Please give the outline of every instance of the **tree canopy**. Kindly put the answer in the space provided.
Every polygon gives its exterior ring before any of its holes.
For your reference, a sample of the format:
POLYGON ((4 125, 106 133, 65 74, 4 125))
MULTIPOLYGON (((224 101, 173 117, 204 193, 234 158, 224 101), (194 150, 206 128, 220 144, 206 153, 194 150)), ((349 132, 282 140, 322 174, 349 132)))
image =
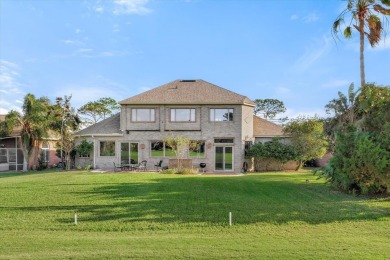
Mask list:
POLYGON ((254 101, 256 105, 254 110, 254 114, 257 115, 261 115, 266 119, 270 119, 274 118, 277 114, 281 113, 285 113, 286 109, 283 102, 277 99, 255 99, 255 101, 254 101))
POLYGON ((89 125, 94 124, 100 121, 105 119, 113 114, 118 110, 120 109, 120 107, 114 99, 107 97, 103 98, 98 99, 100 100, 89 102, 78 109, 78 113, 83 116, 83 122, 85 125, 89 125))
POLYGON ((299 164, 297 170, 302 166, 304 162, 314 159, 323 157, 326 153, 328 145, 328 143, 324 134, 323 123, 322 121, 316 118, 310 118, 298 117, 298 118, 289 122, 283 129, 284 133, 290 137, 292 146, 294 147, 297 152, 298 156, 299 164))

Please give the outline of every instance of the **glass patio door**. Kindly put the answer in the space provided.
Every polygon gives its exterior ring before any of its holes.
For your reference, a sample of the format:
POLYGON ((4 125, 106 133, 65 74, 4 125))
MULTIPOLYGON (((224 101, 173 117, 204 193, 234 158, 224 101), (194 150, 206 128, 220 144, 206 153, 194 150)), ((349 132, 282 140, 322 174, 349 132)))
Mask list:
POLYGON ((232 171, 233 169, 233 147, 231 146, 226 146, 222 147, 215 147, 215 170, 220 171, 232 171))
POLYGON ((121 145, 121 164, 138 164, 139 159, 138 158, 138 143, 122 142, 121 145))

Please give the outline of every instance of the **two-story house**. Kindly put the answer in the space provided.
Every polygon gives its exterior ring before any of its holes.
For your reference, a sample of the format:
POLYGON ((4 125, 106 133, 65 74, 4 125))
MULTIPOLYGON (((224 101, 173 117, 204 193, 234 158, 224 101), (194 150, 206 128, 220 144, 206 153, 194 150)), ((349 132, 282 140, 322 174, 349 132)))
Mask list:
POLYGON ((152 169, 161 159, 166 166, 173 155, 171 148, 164 143, 164 138, 168 136, 182 136, 191 140, 186 156, 192 160, 192 167, 199 168, 199 163, 206 163, 206 171, 215 173, 224 172, 241 172, 244 161, 244 151, 254 140, 253 126, 254 122, 253 109, 256 105, 249 98, 202 80, 177 80, 119 102, 121 109, 120 113, 80 131, 76 135, 79 143, 83 138, 94 143, 94 150, 89 158, 77 157, 76 166, 88 162, 95 168, 106 169, 112 169, 114 161, 117 165, 124 161, 137 163, 143 160, 147 160, 147 168, 152 169))

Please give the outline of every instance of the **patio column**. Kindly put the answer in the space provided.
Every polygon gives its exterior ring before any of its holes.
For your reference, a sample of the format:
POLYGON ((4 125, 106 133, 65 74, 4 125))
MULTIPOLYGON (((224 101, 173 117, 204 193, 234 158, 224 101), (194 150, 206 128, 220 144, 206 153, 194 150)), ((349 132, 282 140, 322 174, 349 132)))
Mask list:
POLYGON ((17 137, 15 137, 15 148, 16 162, 16 169, 14 170, 18 171, 18 156, 17 141, 17 137))

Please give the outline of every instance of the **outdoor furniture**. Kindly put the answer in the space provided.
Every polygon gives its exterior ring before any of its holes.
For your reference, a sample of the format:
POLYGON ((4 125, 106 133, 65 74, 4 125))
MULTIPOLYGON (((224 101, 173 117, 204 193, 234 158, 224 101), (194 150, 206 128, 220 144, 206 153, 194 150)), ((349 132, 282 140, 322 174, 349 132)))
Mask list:
POLYGON ((202 167, 203 174, 205 171, 206 163, 200 163, 199 165, 201 169, 202 167))
POLYGON ((115 162, 113 162, 114 168, 114 172, 116 172, 119 168, 121 172, 122 169, 123 171, 123 166, 121 165, 122 166, 117 166, 115 162))
POLYGON ((138 165, 134 166, 134 169, 139 171, 143 170, 141 171, 146 171, 147 167, 146 169, 147 162, 148 161, 144 160, 142 161, 141 161, 138 165))
POLYGON ((160 169, 161 169, 163 161, 164 160, 160 160, 158 164, 154 165, 157 171, 160 169))

